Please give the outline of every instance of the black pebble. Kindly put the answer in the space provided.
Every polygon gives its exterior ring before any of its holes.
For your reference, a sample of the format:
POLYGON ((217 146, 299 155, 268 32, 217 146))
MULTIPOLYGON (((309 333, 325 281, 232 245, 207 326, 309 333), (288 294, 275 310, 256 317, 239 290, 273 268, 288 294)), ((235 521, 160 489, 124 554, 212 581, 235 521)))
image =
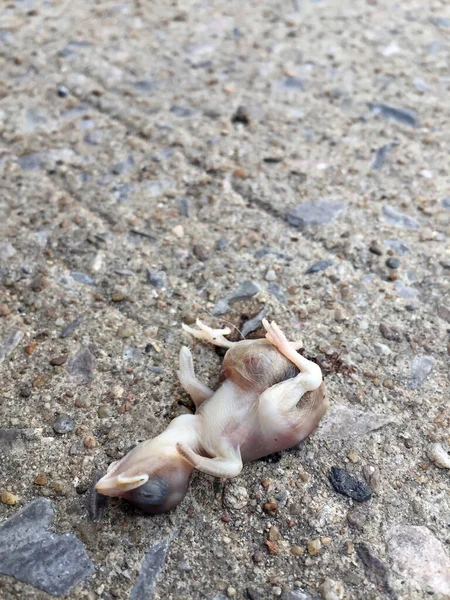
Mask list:
POLYGON ((337 492, 353 499, 359 502, 367 501, 371 497, 372 493, 369 487, 364 483, 351 476, 346 470, 338 467, 331 467, 328 477, 333 487, 337 492))
POLYGON ((68 89, 64 86, 60 86, 57 91, 58 96, 62 98, 67 97, 69 93, 68 89))

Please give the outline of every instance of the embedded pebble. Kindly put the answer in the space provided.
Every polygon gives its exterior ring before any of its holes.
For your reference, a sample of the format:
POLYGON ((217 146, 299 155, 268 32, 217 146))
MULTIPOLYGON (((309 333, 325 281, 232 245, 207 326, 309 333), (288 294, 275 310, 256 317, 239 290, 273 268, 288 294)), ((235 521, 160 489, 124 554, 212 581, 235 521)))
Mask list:
POLYGON ((401 576, 411 580, 421 587, 424 592, 433 592, 445 596, 450 595, 450 558, 443 543, 435 537, 431 531, 426 526, 399 525, 389 529, 386 534, 388 554, 393 563, 394 569, 401 576))
POLYGON ((147 271, 147 283, 158 289, 165 289, 167 286, 167 275, 165 271, 152 270, 148 268, 147 271))
POLYGON ((410 216, 399 211, 393 207, 389 205, 384 205, 382 210, 385 218, 389 223, 393 225, 401 228, 412 229, 416 229, 420 228, 420 224, 418 220, 410 216))
POLYGON ((74 357, 69 360, 67 367, 68 372, 75 381, 77 385, 85 385, 91 382, 94 376, 95 358, 87 348, 81 348, 74 357))
POLYGON ((384 165, 386 161, 388 154, 392 147, 394 147, 398 144, 394 143, 390 143, 385 145, 381 147, 376 151, 376 155, 371 167, 372 170, 380 170, 384 165))
POLYGON ((425 355, 419 355, 414 357, 411 363, 411 374, 409 383, 408 387, 411 389, 417 389, 421 387, 424 383, 426 379, 431 372, 437 360, 433 356, 425 355))
POLYGON ((330 578, 326 578, 321 587, 321 593, 324 600, 341 600, 344 596, 345 591, 343 585, 341 581, 336 581, 330 578))
POLYGON ((379 467, 376 465, 366 465, 363 469, 363 473, 366 480, 372 490, 372 491, 376 493, 380 491, 381 487, 381 473, 379 467))
POLYGON ((82 317, 78 316, 75 320, 70 323, 63 328, 60 334, 60 338, 63 339, 67 338, 70 335, 78 328, 82 321, 82 317))
POLYGON ((400 265, 400 261, 398 258, 392 257, 386 260, 386 266, 391 269, 398 269, 400 265))
POLYGON ((31 502, 21 510, 5 521, 0 530, 0 573, 13 577, 17 580, 28 584, 43 591, 56 596, 64 596, 74 587, 94 573, 95 568, 89 558, 81 541, 74 534, 55 534, 49 528, 54 516, 52 504, 48 499, 40 498, 31 502))
POLYGON ((337 467, 332 467, 329 472, 328 477, 334 489, 339 493, 360 502, 364 502, 370 499, 372 495, 372 491, 366 484, 352 476, 344 469, 337 467))
POLYGON ((437 467, 445 469, 450 469, 450 453, 444 449, 442 445, 438 443, 433 443, 435 444, 431 444, 428 450, 428 456, 430 459, 437 467))
POLYGON ((70 416, 65 414, 60 414, 54 421, 52 425, 53 430, 57 433, 61 434, 65 434, 71 432, 75 427, 75 422, 70 416))
POLYGON ((6 262, 16 254, 16 251, 12 244, 8 242, 0 242, 0 261, 2 262, 6 262))
POLYGON ((334 201, 323 199, 307 202, 294 206, 287 215, 287 220, 289 224, 300 229, 310 225, 313 226, 328 225, 334 221, 342 214, 345 209, 344 203, 338 201, 334 201))
POLYGON ((224 506, 230 509, 239 510, 243 508, 248 504, 249 498, 248 492, 246 488, 232 481, 232 482, 226 484, 226 485, 223 497, 223 502, 224 506))
POLYGON ((9 315, 10 313, 11 315, 11 311, 9 307, 3 304, 0 304, 0 317, 4 317, 9 315))
POLYGON ((165 563, 169 542, 165 540, 157 543, 147 550, 141 568, 139 575, 129 597, 129 600, 141 600, 151 597, 153 591, 156 586, 159 575, 165 563))
POLYGON ((307 546, 308 552, 310 556, 315 556, 320 553, 322 546, 321 540, 319 539, 308 540, 307 546))
POLYGON ((350 408, 341 404, 334 404, 329 409, 320 423, 314 435, 319 439, 332 440, 340 440, 367 434, 396 421, 388 415, 383 415, 350 408))
POLYGON ((38 293, 42 291, 48 287, 50 282, 49 281, 44 275, 37 275, 32 281, 30 285, 30 287, 33 291, 38 293))
POLYGON ((389 596, 391 596, 391 589, 389 585, 389 577, 387 568, 382 561, 377 558, 372 552, 367 545, 363 543, 356 544, 356 552, 358 557, 363 564, 365 572, 369 580, 376 585, 379 589, 384 591, 389 596))
POLYGON ((409 248, 403 241, 399 240, 384 240, 383 243, 390 248, 397 254, 400 256, 402 256, 411 250, 409 248))
POLYGON ((241 328, 241 333, 244 338, 249 334, 257 330, 262 325, 262 321, 267 315, 269 311, 269 307, 266 306, 256 315, 245 322, 241 328))
POLYGON ((323 260, 315 263, 307 269, 305 273, 307 274, 311 274, 318 273, 318 272, 326 270, 327 268, 333 264, 333 261, 329 260, 323 260))
POLYGON ((6 337, 0 345, 0 364, 9 356, 10 356, 17 347, 23 338, 24 334, 21 330, 14 330, 6 337))
POLYGON ((88 275, 86 273, 75 271, 71 271, 70 275, 73 279, 79 283, 81 283, 87 285, 95 285, 95 281, 88 275))
POLYGON ((386 323, 381 323, 379 326, 380 332, 383 337, 389 341, 397 342, 401 341, 402 336, 399 330, 393 326, 386 323))
POLYGON ((394 285, 395 289, 399 296, 407 300, 416 300, 419 296, 419 290, 412 287, 406 285, 400 280, 396 280, 394 285))
POLYGON ((87 492, 86 499, 86 505, 90 520, 94 522, 100 521, 103 515, 107 502, 107 496, 98 493, 95 487, 96 483, 102 478, 105 473, 98 471, 94 474, 90 487, 87 492))
POLYGON ((402 124, 407 125, 411 127, 416 127, 418 124, 417 116, 415 112, 405 109, 392 107, 388 105, 380 103, 369 102, 368 105, 369 109, 375 114, 379 114, 384 117, 398 122, 402 124))
POLYGON ((0 500, 3 504, 10 505, 16 505, 18 502, 18 497, 14 494, 10 492, 6 491, 0 494, 0 500))
POLYGON ((245 280, 235 290, 218 301, 211 312, 215 316, 219 316, 225 314, 231 310, 230 305, 236 302, 248 299, 252 297, 260 291, 260 286, 249 280, 245 280))

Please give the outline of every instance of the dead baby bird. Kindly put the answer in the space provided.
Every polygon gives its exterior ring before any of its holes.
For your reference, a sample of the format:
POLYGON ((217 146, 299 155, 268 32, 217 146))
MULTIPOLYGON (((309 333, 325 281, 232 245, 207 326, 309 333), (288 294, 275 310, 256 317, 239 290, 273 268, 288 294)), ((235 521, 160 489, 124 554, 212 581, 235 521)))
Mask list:
POLYGON ((327 410, 328 405, 320 367, 296 352, 302 347, 302 342, 289 342, 275 322, 262 321, 266 332, 265 338, 232 342, 223 337, 231 333, 231 329, 213 329, 198 320, 196 329, 183 325, 184 329, 197 338, 228 349, 225 355, 221 372, 220 387, 214 392, 195 377, 192 355, 187 347, 181 348, 178 374, 181 384, 196 405, 196 415, 181 415, 172 421, 164 432, 153 439, 141 443, 122 459, 110 465, 106 474, 95 486, 99 493, 109 496, 122 497, 145 512, 154 514, 168 511, 180 503, 186 493, 191 473, 195 469, 219 478, 232 478, 240 473, 245 463, 294 446, 312 433, 327 410))

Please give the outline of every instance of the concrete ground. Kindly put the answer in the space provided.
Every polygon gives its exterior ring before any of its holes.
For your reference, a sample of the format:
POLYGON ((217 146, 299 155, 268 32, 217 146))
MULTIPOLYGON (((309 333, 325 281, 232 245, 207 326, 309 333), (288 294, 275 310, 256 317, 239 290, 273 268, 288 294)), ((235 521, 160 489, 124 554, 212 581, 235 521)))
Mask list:
POLYGON ((449 371, 450 294, 449 87, 450 12, 448 3, 380 0, 206 1, 13 1, 0 4, 0 482, 2 522, 28 507, 0 531, 0 597, 47 600, 53 594, 73 599, 235 599, 336 600, 450 598, 449 371), (95 476, 133 444, 159 433, 175 415, 192 409, 175 376, 180 345, 190 345, 199 375, 212 386, 217 383, 221 357, 182 332, 181 323, 200 317, 211 325, 240 327, 263 308, 322 365, 332 409, 319 431, 298 448, 247 465, 239 478, 225 483, 196 472, 182 505, 168 515, 147 518, 116 499, 103 510, 88 488, 95 476), (330 482, 330 468, 345 468, 372 497, 363 503, 337 492, 330 482), (253 281, 260 291, 234 302, 222 316, 216 304, 245 281, 253 281), (44 538, 55 552, 50 566, 45 568, 44 538))

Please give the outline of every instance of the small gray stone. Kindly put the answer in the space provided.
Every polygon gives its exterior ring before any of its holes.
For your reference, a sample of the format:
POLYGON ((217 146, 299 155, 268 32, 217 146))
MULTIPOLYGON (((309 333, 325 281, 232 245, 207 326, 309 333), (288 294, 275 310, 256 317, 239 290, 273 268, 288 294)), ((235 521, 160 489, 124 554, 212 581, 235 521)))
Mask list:
POLYGON ((334 404, 328 411, 322 420, 314 435, 319 439, 332 440, 341 440, 367 434, 395 421, 391 416, 378 414, 349 408, 341 404, 334 404))
POLYGON ((1 262, 5 262, 9 260, 10 258, 16 254, 16 251, 14 247, 8 242, 2 242, 4 243, 0 243, 0 260, 1 262))
POLYGON ((134 160, 132 156, 131 155, 127 157, 127 159, 115 165, 112 170, 113 174, 118 175, 122 175, 128 170, 132 167, 134 166, 134 160))
POLYGON ((21 156, 18 160, 21 169, 26 170, 35 170, 41 168, 43 165, 43 159, 39 153, 32 153, 21 156))
POLYGON ((73 321, 64 327, 60 334, 60 338, 64 339, 73 333, 78 327, 81 323, 82 319, 81 315, 73 321))
POLYGON ((403 577, 410 579, 417 584, 425 591, 440 594, 446 597, 450 594, 450 559, 443 544, 437 539, 427 527, 422 526, 402 525, 390 528, 386 533, 388 553, 394 565, 394 570, 403 577))
POLYGON ((345 209, 344 203, 337 201, 332 201, 324 199, 319 199, 294 206, 287 215, 287 220, 290 225, 299 228, 303 228, 310 225, 314 226, 327 225, 331 223, 337 219, 345 209))
POLYGON ((146 600, 150 598, 157 583, 158 576, 165 562, 168 548, 168 541, 164 540, 155 544, 146 553, 141 567, 141 571, 131 592, 129 600, 146 600))
POLYGON ((323 260, 315 263, 305 271, 306 274, 314 274, 325 270, 334 263, 333 262, 332 260, 323 260))
POLYGON ((167 275, 165 271, 159 271, 155 270, 147 269, 147 282, 154 287, 158 289, 165 289, 167 286, 167 275))
POLYGON ((448 307, 444 305, 442 305, 438 307, 438 316, 449 323, 450 323, 450 306, 448 307))
POLYGON ((279 285, 273 282, 268 284, 268 288, 267 288, 269 292, 270 293, 277 298, 278 302, 285 303, 285 297, 283 292, 279 285))
POLYGON ((411 389, 417 389, 421 387, 432 370, 436 360, 434 357, 427 355, 418 355, 413 358, 411 365, 411 376, 408 387, 411 389))
POLYGON ((412 217, 397 210, 393 207, 389 205, 384 205, 382 210, 385 218, 389 223, 395 226, 408 229, 416 229, 420 228, 420 224, 418 220, 412 217))
POLYGON ((448 210, 450 210, 450 197, 446 197, 442 199, 441 202, 442 207, 448 210))
POLYGON ((70 275, 74 280, 80 283, 88 285, 95 285, 95 281, 88 275, 84 273, 76 271, 71 271, 70 275))
POLYGON ((69 373, 76 381, 77 385, 87 385, 93 378, 93 372, 95 364, 95 360, 94 357, 87 348, 81 348, 73 358, 69 360, 67 367, 69 373))
POLYGON ((52 426, 54 431, 59 434, 63 434, 71 432, 75 427, 75 422, 70 416, 65 414, 60 414, 54 421, 52 426))
POLYGON ((269 309, 266 305, 257 315, 256 315, 244 323, 241 330, 242 336, 245 337, 249 334, 257 330, 262 324, 262 320, 268 315, 269 309))
POLYGON ((14 351, 19 344, 25 334, 20 330, 12 330, 9 334, 3 341, 0 345, 0 364, 14 351))
POLYGON ((395 288, 398 294, 403 298, 409 300, 416 300, 419 296, 419 291, 416 289, 405 285, 402 281, 398 280, 395 283, 395 288))
POLYGON ((251 298, 260 291, 259 285, 249 280, 245 280, 232 292, 217 302, 213 309, 212 314, 215 316, 223 315, 231 310, 230 304, 247 299, 251 298))
POLYGON ((59 597, 64 596, 74 587, 93 573, 95 569, 86 552, 84 546, 78 538, 71 534, 58 535, 50 531, 50 525, 54 515, 52 504, 48 499, 41 498, 31 502, 5 522, 0 529, 0 572, 5 575, 11 576, 20 581, 31 585, 45 592, 59 597))
POLYGON ((409 252, 409 248, 403 241, 399 240, 384 240, 383 243, 395 251, 399 256, 403 256, 405 253, 409 252))
POLYGON ((415 112, 405 109, 392 107, 381 103, 375 103, 369 102, 368 106, 371 111, 376 114, 379 114, 384 117, 412 127, 416 127, 418 123, 417 116, 415 112))
POLYGON ((387 158, 389 152, 391 148, 397 145, 397 143, 393 143, 387 144, 379 148, 376 153, 375 159, 371 167, 372 170, 380 170, 384 165, 387 158))

